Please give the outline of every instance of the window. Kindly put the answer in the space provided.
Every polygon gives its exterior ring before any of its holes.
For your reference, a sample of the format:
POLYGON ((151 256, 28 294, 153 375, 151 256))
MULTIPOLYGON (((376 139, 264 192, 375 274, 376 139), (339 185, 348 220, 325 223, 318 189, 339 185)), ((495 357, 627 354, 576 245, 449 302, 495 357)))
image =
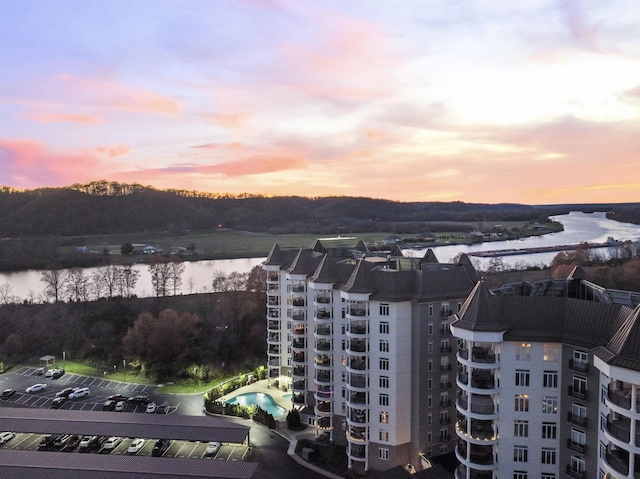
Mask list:
POLYGON ((433 420, 432 413, 429 413, 427 419, 428 419, 427 421, 428 425, 432 425, 433 420))
POLYGON ((557 388, 558 386, 558 372, 556 371, 544 371, 543 376, 543 387, 552 388, 557 388))
POLYGON ((585 369, 587 367, 588 363, 588 353, 584 351, 580 350, 574 350, 573 353, 573 364, 576 366, 581 367, 581 369, 585 369))
POLYGON ((531 344, 529 343, 521 343, 516 346, 516 360, 519 361, 529 361, 530 359, 530 354, 531 344))
POLYGON ((516 420, 514 423, 514 437, 528 437, 529 426, 528 421, 522 420, 516 420))
POLYGON ((575 456, 571 456, 570 465, 570 469, 573 473, 580 474, 584 473, 586 470, 585 466, 585 462, 584 460, 580 458, 575 456))
POLYGON ((552 465, 556 464, 556 453, 555 449, 542 448, 541 463, 543 464, 547 464, 552 465))
POLYGON ((449 324, 448 322, 444 321, 441 324, 440 329, 441 335, 448 335, 450 331, 449 324))
POLYGON ((522 394, 519 394, 515 395, 515 411, 525 412, 529 411, 529 396, 527 395, 522 394))
POLYGON ((523 471, 514 471, 513 475, 513 479, 528 479, 528 477, 527 472, 523 471))
POLYGON ((428 361, 428 371, 432 371, 433 369, 433 361, 434 360, 430 359, 428 361))
POLYGON ((516 420, 513 425, 513 435, 516 437, 529 437, 529 421, 522 421, 516 420))
POLYGON ((528 450, 526 446, 514 446, 514 462, 528 462, 528 450))
POLYGON ((427 398, 427 407, 432 407, 432 397, 430 394, 427 398))
MULTIPOLYGON (((429 304, 428 307, 428 316, 431 317, 433 316, 434 309, 433 304, 429 304)), ((430 324, 432 324, 431 322, 430 324)))
POLYGON ((444 316, 448 316, 452 314, 449 303, 442 303, 441 308, 441 315, 444 316))
POLYGON ((433 341, 431 340, 429 341, 428 342, 428 353, 433 353, 433 341))
POLYGON ((387 321, 383 322, 380 322, 379 329, 380 334, 389 334, 389 322, 385 322, 387 321))
POLYGON ((553 362, 557 362, 558 360, 558 349, 557 345, 553 344, 544 344, 543 349, 543 360, 546 361, 553 362))
POLYGON ((587 415, 587 411, 585 406, 581 404, 577 403, 573 403, 572 406, 571 410, 572 418, 575 420, 582 421, 586 420, 587 415))
POLYGON ((431 323, 428 323, 428 335, 433 335, 433 323, 429 322, 431 323))
POLYGON ((571 442, 574 446, 583 447, 586 445, 586 433, 583 431, 578 429, 572 428, 571 433, 571 442))
POLYGON ((516 375, 515 382, 516 386, 529 386, 530 375, 529 370, 516 370, 516 375))
POLYGON ((431 376, 430 375, 427 379, 427 385, 429 390, 431 390, 433 387, 433 380, 431 376))
POLYGON ((446 441, 450 439, 449 433, 447 429, 441 429, 440 432, 440 436, 439 436, 441 441, 446 441))
POLYGON ((384 340, 380 340, 379 345, 379 351, 382 352, 389 352, 389 342, 390 341, 382 339, 384 340))
POLYGON ((384 406, 389 406, 389 395, 387 394, 380 394, 379 397, 379 405, 384 406))
POLYGON ((385 376, 380 376, 379 381, 379 387, 382 388, 389 388, 389 377, 385 376))
POLYGON ((389 304, 387 304, 382 303, 379 307, 379 314, 382 316, 389 316, 389 304))
POLYGON ((552 423, 544 422, 542 424, 542 438, 545 439, 556 439, 557 435, 557 427, 556 423, 552 423))
POLYGON ((587 391, 587 380, 585 377, 574 375, 573 378, 573 393, 575 394, 582 395, 586 395, 587 391))
POLYGON ((388 460, 389 458, 389 449, 387 448, 380 448, 379 451, 379 459, 384 460, 388 460))
POLYGON ((389 370, 389 359, 387 358, 380 358, 379 363, 379 369, 382 370, 389 370))
POLYGON ((544 413, 553 414, 557 413, 558 409, 558 401, 557 397, 546 396, 543 397, 542 412, 544 413))
POLYGON ((388 442, 389 440, 389 432, 385 430, 380 430, 379 433, 379 440, 381 441, 388 442))
POLYGON ((556 479, 556 475, 553 473, 542 473, 541 475, 541 479, 556 479))

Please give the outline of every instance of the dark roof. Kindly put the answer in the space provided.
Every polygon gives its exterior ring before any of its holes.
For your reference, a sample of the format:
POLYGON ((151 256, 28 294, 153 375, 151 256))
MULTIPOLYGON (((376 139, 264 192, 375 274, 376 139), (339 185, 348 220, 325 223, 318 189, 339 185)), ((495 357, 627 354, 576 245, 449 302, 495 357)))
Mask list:
POLYGON ((0 422, 3 430, 10 430, 15 432, 90 435, 156 438, 168 438, 178 440, 220 441, 224 442, 243 443, 248 437, 250 428, 214 417, 143 414, 118 414, 100 411, 93 412, 62 409, 57 410, 32 408, 0 408, 0 422))
POLYGON ((479 281, 457 314, 457 319, 452 325, 459 328, 475 331, 494 332, 504 331, 510 328, 509 322, 504 320, 501 309, 496 297, 491 292, 484 281, 479 281))
POLYGON ((370 277, 368 274, 370 266, 365 262, 367 261, 361 259, 357 261, 355 269, 346 283, 341 289, 346 292, 353 293, 372 293, 376 291, 370 283, 370 277))
POLYGON ((640 305, 630 313, 605 347, 595 353, 609 364, 621 367, 640 371, 640 305))
POLYGON ((588 279, 586 272, 582 266, 575 266, 567 278, 569 280, 584 280, 588 279))
POLYGON ((440 263, 439 262, 435 254, 431 248, 429 248, 422 259, 426 262, 436 263, 440 263))
POLYGON ((323 257, 322 254, 310 249, 300 249, 296 257, 288 270, 289 274, 297 274, 310 275, 316 270, 323 257))
POLYGON ((243 461, 225 461, 198 459, 160 458, 137 456, 67 453, 45 453, 36 451, 0 450, 0 477, 39 479, 152 479, 156 478, 181 479, 219 478, 224 479, 252 479, 258 463, 243 461))

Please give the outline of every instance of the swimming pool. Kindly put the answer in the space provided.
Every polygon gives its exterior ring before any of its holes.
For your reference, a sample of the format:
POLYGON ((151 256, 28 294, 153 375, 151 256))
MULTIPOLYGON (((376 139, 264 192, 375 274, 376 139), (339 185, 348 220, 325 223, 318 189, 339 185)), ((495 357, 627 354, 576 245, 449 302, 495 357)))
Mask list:
POLYGON ((247 406, 252 405, 256 405, 275 417, 281 416, 287 413, 287 410, 278 405, 270 395, 263 393, 254 393, 247 393, 236 396, 226 401, 227 404, 237 404, 247 406))

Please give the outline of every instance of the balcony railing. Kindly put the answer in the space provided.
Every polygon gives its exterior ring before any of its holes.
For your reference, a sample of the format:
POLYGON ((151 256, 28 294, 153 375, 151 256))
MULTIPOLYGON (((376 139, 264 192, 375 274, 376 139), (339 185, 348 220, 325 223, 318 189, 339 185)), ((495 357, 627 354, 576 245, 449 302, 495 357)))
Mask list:
POLYGON ((272 378, 276 378, 280 376, 279 370, 277 369, 270 369, 269 372, 269 377, 272 378))
POLYGON ((323 366, 327 366, 325 367, 331 366, 331 356, 327 355, 319 355, 314 358, 314 360, 316 365, 323 366))
POLYGON ((349 378, 349 385, 353 387, 360 388, 366 388, 368 384, 367 376, 351 374, 349 378))
POLYGON ((294 353, 292 358, 293 362, 305 362, 305 353, 301 352, 297 353, 294 353))
POLYGON ((348 402, 355 404, 367 404, 367 395, 364 393, 354 393, 350 395, 350 401, 348 402))
POLYGON ((361 370, 365 370, 366 368, 366 361, 364 360, 356 359, 352 359, 349 364, 350 369, 361 370))
POLYGON ((567 419, 570 422, 576 425, 583 427, 587 427, 588 422, 586 417, 576 415, 571 412, 568 412, 567 419))
POLYGON ((293 403, 298 404, 304 404, 305 402, 305 397, 304 393, 294 393, 292 397, 292 399, 293 403))
POLYGON ((331 350, 331 342, 329 341, 324 340, 320 340, 316 342, 316 349, 319 350, 323 351, 327 351, 331 350))
POLYGON ((366 456, 366 448, 363 446, 359 446, 355 447, 351 447, 349 450, 349 455, 352 457, 361 458, 365 458, 366 456))
POLYGON ((440 367, 440 371, 442 372, 446 372, 451 371, 452 367, 451 363, 446 363, 448 364, 441 364, 440 367))
POLYGON ((367 334, 367 326, 361 324, 353 323, 349 325, 349 330, 348 328, 349 333, 356 334, 367 334))
MULTIPOLYGON (((495 405, 490 405, 471 403, 471 412, 475 414, 491 415, 495 414, 495 405)), ((465 397, 461 397, 457 399, 459 405, 463 410, 467 410, 468 406, 468 401, 465 397)))
POLYGON ((608 449, 605 453, 605 459, 608 464, 624 476, 628 475, 629 469, 629 460, 625 453, 617 453, 613 451, 608 451, 608 449))
POLYGON ((586 477, 586 471, 577 469, 571 466, 572 465, 567 465, 566 468, 566 474, 576 479, 585 479, 586 477))
POLYGON ((445 354, 445 353, 449 353, 453 350, 452 349, 451 345, 444 345, 440 347, 440 353, 445 354))
POLYGON ((317 371, 316 375, 316 379, 318 382, 322 382, 326 383, 331 382, 331 373, 327 371, 317 371))
POLYGON ((610 401, 619 406, 626 409, 631 409, 631 391, 628 389, 621 390, 613 389, 611 383, 608 387, 608 392, 607 396, 610 401))
POLYGON ((331 301, 331 297, 329 296, 318 296, 315 298, 315 302, 325 304, 329 304, 331 301))
POLYGON ((440 417, 439 422, 440 425, 442 426, 446 426, 451 424, 451 417, 447 417, 449 416, 445 417, 440 417))
POLYGON ((293 381, 292 385, 292 389, 295 390, 303 391, 306 389, 304 380, 299 380, 301 381, 293 381))
POLYGON ((572 359, 570 359, 569 363, 569 367, 574 370, 580 372, 587 373, 589 369, 589 363, 587 362, 579 361, 572 359))
POLYGON ((350 316, 365 317, 367 312, 366 309, 352 308, 351 308, 347 311, 350 316))
POLYGON ((586 388, 574 388, 573 386, 569 386, 568 389, 568 395, 579 399, 586 400, 588 397, 588 392, 586 388))
POLYGON ((293 376, 305 376, 306 374, 306 367, 302 366, 295 366, 292 372, 293 376))
POLYGON ((443 390, 447 390, 451 389, 452 385, 451 381, 447 381, 445 382, 441 382, 440 385, 440 389, 443 390))
POLYGON ((295 348, 300 349, 305 348, 305 339, 303 338, 294 338, 292 342, 292 347, 295 348))
POLYGON ((297 293, 305 292, 305 286, 303 285, 293 285, 292 288, 292 292, 297 293))
POLYGON ((583 454, 587 452, 587 448, 586 444, 581 444, 574 441, 570 438, 568 438, 567 441, 567 448, 568 448, 572 450, 583 454))
POLYGON ((278 321, 269 321, 268 324, 268 329, 273 330, 279 330, 280 328, 280 322, 278 321))
MULTIPOLYGON (((496 363, 496 358, 495 353, 489 348, 479 347, 473 347, 471 354, 471 361, 481 363, 496 363)), ((460 357, 466 360, 469 360, 469 349, 463 349, 459 351, 460 357)))
POLYGON ((316 409, 321 412, 327 413, 331 412, 331 402, 329 401, 321 401, 316 404, 316 409))
POLYGON ((297 325, 292 328, 292 334, 295 335, 305 335, 306 333, 306 327, 303 325, 297 325))
POLYGON ((362 424, 367 423, 367 412, 364 410, 352 410, 351 414, 349 415, 349 419, 351 422, 362 423, 362 424))
POLYGON ((292 314, 292 319, 295 321, 305 321, 305 312, 303 311, 294 311, 292 314))
POLYGON ((320 309, 316 311, 316 317, 319 319, 330 319, 331 317, 331 312, 327 310, 320 310, 320 309))
POLYGON ((349 344, 349 348, 351 351, 358 352, 366 352, 367 350, 367 345, 366 341, 360 340, 351 340, 349 344))
POLYGON ((292 305, 296 307, 301 307, 305 306, 305 299, 303 298, 296 298, 292 300, 292 305))
POLYGON ((630 421, 616 420, 612 420, 607 417, 606 427, 607 431, 616 438, 628 443, 630 440, 630 421))
POLYGON ((329 326, 318 326, 316 329, 316 333, 319 335, 331 335, 331 327, 329 326))

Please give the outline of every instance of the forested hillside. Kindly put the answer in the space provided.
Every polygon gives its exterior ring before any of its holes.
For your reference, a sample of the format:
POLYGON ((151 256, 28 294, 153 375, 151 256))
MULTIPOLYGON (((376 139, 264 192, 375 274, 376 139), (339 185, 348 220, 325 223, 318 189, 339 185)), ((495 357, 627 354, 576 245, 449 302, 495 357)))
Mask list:
POLYGON ((151 187, 100 181, 61 188, 45 188, 21 191, 6 187, 0 189, 0 237, 19 237, 66 236, 166 231, 193 231, 217 228, 227 228, 276 234, 289 233, 335 233, 342 230, 350 233, 378 231, 421 231, 420 221, 525 221, 545 218, 549 215, 567 212, 571 209, 585 209, 603 211, 638 211, 637 205, 626 209, 621 205, 583 205, 535 206, 515 204, 474 204, 458 202, 418 202, 404 203, 370 198, 336 197, 311 198, 297 197, 234 196, 179 190, 157 190, 151 187))

